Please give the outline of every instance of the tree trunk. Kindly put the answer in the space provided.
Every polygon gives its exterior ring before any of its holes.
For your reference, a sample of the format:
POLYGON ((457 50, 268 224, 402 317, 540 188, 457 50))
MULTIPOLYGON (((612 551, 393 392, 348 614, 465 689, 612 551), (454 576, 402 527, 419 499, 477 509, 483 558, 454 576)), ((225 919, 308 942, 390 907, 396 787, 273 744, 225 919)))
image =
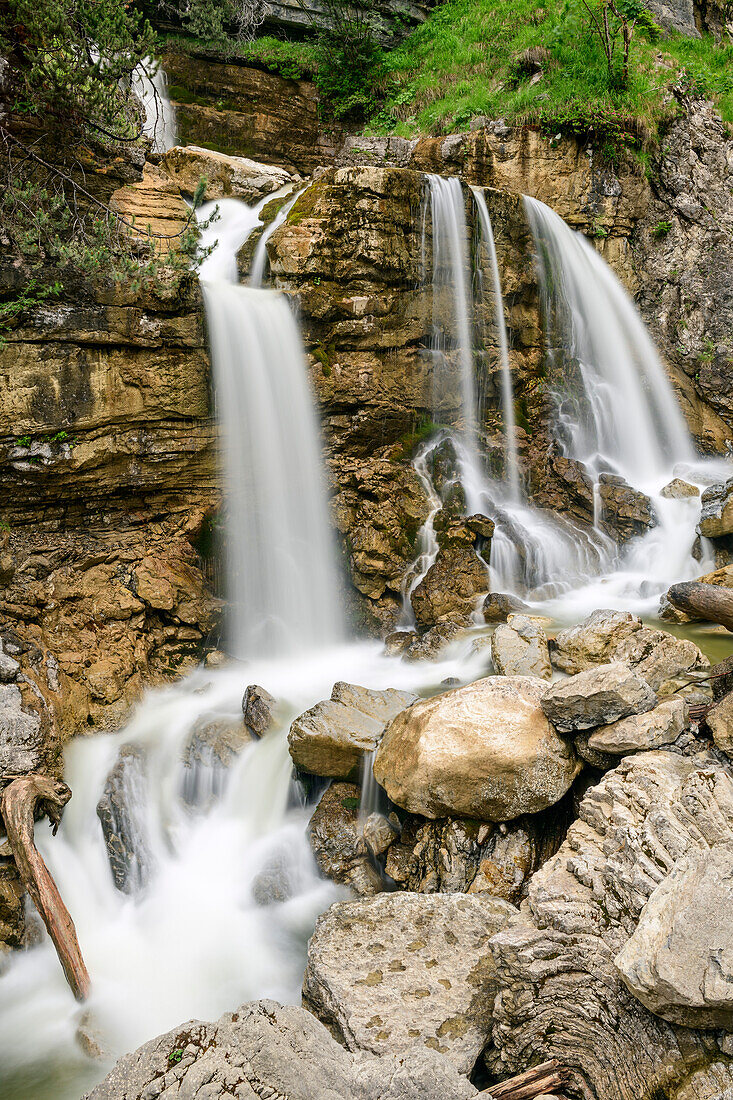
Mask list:
POLYGON ((13 780, 1 794, 0 807, 8 839, 20 876, 44 922, 55 948, 69 985, 77 1001, 84 1001, 90 992, 90 980, 79 946, 73 921, 64 904, 54 881, 34 843, 34 817, 37 804, 50 819, 55 835, 64 808, 71 796, 71 791, 65 784, 38 774, 31 774, 13 780))
POLYGON ((673 605, 682 611, 721 625, 733 633, 733 590, 716 585, 698 582, 684 582, 672 586, 668 592, 668 598, 673 605))
POLYGON ((530 1100, 548 1093, 553 1093, 566 1081, 566 1072, 555 1058, 542 1063, 519 1075, 492 1086, 478 1095, 489 1100, 530 1100))

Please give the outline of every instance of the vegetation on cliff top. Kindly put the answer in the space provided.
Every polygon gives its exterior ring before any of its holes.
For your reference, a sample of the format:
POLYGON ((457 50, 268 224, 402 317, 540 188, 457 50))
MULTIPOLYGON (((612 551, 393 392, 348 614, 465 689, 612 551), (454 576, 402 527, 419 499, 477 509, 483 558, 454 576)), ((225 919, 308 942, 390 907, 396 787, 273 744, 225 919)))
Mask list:
POLYGON ((593 136, 612 144, 644 145, 657 135, 659 127, 676 111, 670 89, 678 81, 717 101, 724 119, 733 120, 733 44, 716 43, 709 35, 695 40, 675 33, 663 34, 642 8, 631 46, 627 84, 610 70, 586 5, 575 0, 450 0, 432 13, 428 21, 385 58, 384 106, 374 119, 376 127, 410 136, 416 132, 439 133, 466 127, 474 116, 503 117, 508 123, 536 123, 544 129, 593 136))

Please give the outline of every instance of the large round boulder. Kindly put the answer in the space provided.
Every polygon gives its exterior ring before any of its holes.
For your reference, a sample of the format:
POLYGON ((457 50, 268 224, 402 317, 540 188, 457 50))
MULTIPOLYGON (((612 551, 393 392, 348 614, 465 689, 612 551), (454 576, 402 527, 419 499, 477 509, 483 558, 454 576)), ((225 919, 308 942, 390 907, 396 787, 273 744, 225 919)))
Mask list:
POLYGON ((532 676, 488 677, 424 701, 399 714, 387 728, 376 755, 373 774, 396 804, 411 812, 431 818, 456 815, 491 821, 507 821, 525 813, 536 813, 556 803, 568 790, 581 766, 571 746, 559 736, 542 711, 540 701, 548 686, 532 676))

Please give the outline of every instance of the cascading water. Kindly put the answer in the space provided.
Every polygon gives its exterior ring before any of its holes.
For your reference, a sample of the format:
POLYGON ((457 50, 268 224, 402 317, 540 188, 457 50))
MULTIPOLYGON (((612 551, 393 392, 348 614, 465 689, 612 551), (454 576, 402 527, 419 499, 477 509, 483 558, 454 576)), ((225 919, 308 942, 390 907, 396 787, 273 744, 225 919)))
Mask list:
MULTIPOLYGON (((321 468, 318 428, 297 324, 285 298, 274 291, 243 287, 230 280, 244 232, 254 212, 231 199, 226 221, 212 229, 218 233, 218 247, 202 265, 200 275, 204 292, 219 421, 224 442, 227 526, 226 567, 230 613, 230 649, 238 656, 281 655, 336 643, 344 637, 335 545, 331 531, 321 468)), ((203 221, 212 215, 211 203, 200 214, 203 221)))
MULTIPOLYGON (((236 253, 258 222, 258 210, 222 199, 220 220, 205 229, 203 244, 222 243, 202 265, 227 471, 255 493, 245 508, 249 525, 261 524, 275 538, 295 541, 271 545, 276 562, 260 564, 263 544, 243 529, 244 492, 238 488, 226 515, 229 548, 245 568, 260 571, 272 607, 256 602, 262 622, 234 626, 242 648, 254 647, 250 662, 215 671, 202 668, 173 688, 149 693, 123 732, 75 740, 68 749, 64 774, 74 793, 56 838, 39 823, 36 839, 72 915, 92 982, 91 998, 83 1007, 75 1003, 48 938, 12 958, 0 978, 0 1100, 75 1100, 106 1073, 111 1059, 189 1018, 211 1019, 247 1000, 267 995, 286 1002, 298 1002, 307 942, 316 916, 341 894, 339 889, 318 875, 304 830, 310 813, 293 789, 286 733, 293 716, 329 695, 338 678, 376 688, 397 687, 430 694, 447 675, 466 683, 485 671, 481 654, 460 653, 438 664, 407 664, 383 658, 379 642, 320 647, 340 640, 339 600, 317 462, 317 438, 295 322, 285 301, 272 293, 235 286, 236 253), (320 556, 287 523, 313 524, 299 505, 282 527, 269 518, 279 483, 258 494, 248 469, 236 469, 236 461, 257 463, 257 440, 310 504, 322 531, 308 529, 320 556), (247 684, 261 683, 279 702, 273 728, 260 741, 246 744, 230 764, 216 750, 218 729, 242 736, 242 695, 247 684), (125 807, 126 835, 132 850, 126 893, 116 887, 96 805, 112 792, 106 777, 123 768, 115 788, 125 807), (294 415, 288 403, 299 404, 288 436, 269 421, 275 442, 263 439, 251 416, 294 415), (78 1033, 97 1035, 106 1057, 90 1063, 76 1041, 78 1033), (296 601, 286 605, 269 580, 273 569, 296 601), (303 622, 304 608, 316 593, 328 606, 311 606, 314 623, 303 622), (309 593, 294 592, 285 573, 294 569, 309 593), (280 372, 294 391, 284 396, 276 377, 280 372), (244 408, 243 394, 250 394, 255 408, 244 408), (268 647, 286 654, 267 658, 268 647)), ((241 597, 234 577, 236 621, 253 614, 250 591, 241 597)), ((291 507, 290 485, 284 485, 280 508, 291 507)), ((378 806, 379 791, 365 797, 365 806, 378 806)))
POLYGON ((251 287, 262 287, 265 272, 268 262, 267 244, 274 233, 285 222, 290 211, 304 189, 299 188, 294 193, 280 208, 275 216, 260 236, 254 255, 251 267, 249 282, 251 287))
POLYGON ((144 133, 153 140, 153 150, 158 153, 162 153, 177 144, 177 133, 175 111, 168 95, 166 74, 161 64, 150 58, 146 58, 137 68, 133 75, 133 87, 143 106, 145 114, 144 133))
MULTIPOLYGON (((484 193, 481 189, 474 187, 472 191, 479 217, 481 232, 481 241, 486 248, 491 276, 495 323, 499 344, 499 357, 501 380, 501 399, 505 439, 506 479, 511 497, 517 502, 521 497, 521 483, 516 438, 516 422, 508 341, 500 276, 492 225, 484 193)), ((477 256, 476 265, 478 272, 482 272, 481 258, 477 256)))

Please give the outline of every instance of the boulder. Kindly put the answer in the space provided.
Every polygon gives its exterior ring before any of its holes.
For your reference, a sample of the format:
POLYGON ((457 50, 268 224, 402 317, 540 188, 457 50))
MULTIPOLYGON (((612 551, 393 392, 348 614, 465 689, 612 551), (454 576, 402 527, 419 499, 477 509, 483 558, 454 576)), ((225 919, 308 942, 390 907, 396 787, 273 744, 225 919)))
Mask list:
POLYGON ((666 683, 690 672, 707 668, 710 664, 698 647, 691 641, 678 638, 667 632, 645 627, 639 618, 627 612, 597 610, 578 625, 559 632, 550 645, 552 663, 556 668, 569 673, 575 673, 612 661, 625 662, 644 678, 655 691, 662 689, 666 683))
POLYGON ((272 695, 259 685, 251 685, 246 688, 242 702, 242 708, 245 725, 250 735, 254 738, 259 739, 274 726, 275 718, 276 701, 272 695))
POLYGON ((170 148, 161 159, 167 173, 184 195, 194 196, 202 177, 207 181, 203 198, 207 201, 229 197, 237 198, 251 204, 293 181, 291 174, 282 168, 259 163, 244 157, 232 156, 193 145, 170 148))
POLYGON ((648 496, 634 489, 621 477, 607 473, 602 473, 599 478, 599 493, 600 503, 599 526, 620 543, 624 543, 644 533, 652 527, 656 526, 657 520, 651 500, 648 496))
POLYGON ((687 726, 688 720, 687 705, 683 699, 672 698, 662 702, 651 710, 641 714, 636 714, 593 730, 588 739, 590 749, 600 752, 616 755, 622 755, 657 748, 671 743, 677 739, 687 726))
POLYGON ((636 930, 648 899, 687 854, 733 841, 733 781, 727 767, 709 750, 692 755, 660 750, 628 756, 587 791, 563 845, 534 875, 519 914, 491 942, 502 992, 494 1004, 494 1050, 488 1052, 489 1068, 499 1079, 527 1068, 527 1063, 555 1057, 572 1071, 567 1094, 603 1100, 638 1100, 642 1097, 711 1098, 733 1083, 733 1071, 721 1045, 730 1038, 668 1023, 648 1011, 628 990, 613 962, 636 930), (683 1086, 695 1074, 694 1089, 683 1086))
POLYGON ((347 1052, 307 1010, 264 1000, 247 1004, 211 1023, 189 1020, 121 1058, 108 1075, 83 1100, 136 1100, 177 1095, 182 1100, 229 1100, 233 1098, 271 1100, 467 1100, 477 1092, 447 1059, 428 1049, 413 1049, 406 1055, 388 1055, 382 1058, 347 1052))
POLYGON ((613 662, 582 672, 550 686, 541 697, 541 708, 557 730, 567 733, 607 725, 627 716, 643 713, 654 708, 658 700, 648 683, 627 666, 619 662, 613 662))
POLYGON ((616 957, 615 963, 627 988, 653 1013, 671 1022, 692 1028, 733 1028, 733 842, 693 850, 681 859, 648 899, 633 934, 616 957))
POLYGON ((498 988, 488 944, 490 937, 504 927, 515 908, 499 899, 449 894, 390 893, 359 901, 335 903, 319 918, 309 946, 302 1001, 351 1050, 365 1050, 377 1054, 401 1054, 414 1048, 432 1048, 446 1057, 461 1073, 469 1073, 490 1036, 492 1007, 498 988))
POLYGON ((411 645, 418 640, 419 636, 416 631, 403 631, 392 631, 385 637, 384 648, 384 655, 388 657, 395 657, 404 655, 411 645))
POLYGON ((485 621, 489 623, 500 622, 505 622, 510 614, 515 612, 519 613, 529 611, 529 606, 517 597, 507 593, 489 593, 485 598, 482 608, 485 621))
POLYGON ((571 746, 559 737, 543 713, 539 703, 547 686, 536 678, 515 676, 511 677, 489 677, 420 702, 398 716, 387 729, 375 757, 374 776, 396 804, 411 812, 434 818, 452 814, 494 821, 510 820, 524 813, 535 813, 557 802, 567 791, 580 768, 571 746))
POLYGON ((486 565, 477 555, 472 546, 458 543, 440 550, 435 562, 410 597, 413 610, 418 626, 431 627, 442 621, 448 621, 464 625, 470 623, 478 595, 487 590, 489 583, 486 565))
POLYGON ((572 674, 613 660, 618 647, 634 633, 642 629, 641 619, 629 612, 599 609, 593 612, 581 623, 558 632, 550 644, 552 664, 561 671, 572 674))
POLYGON ((384 855, 400 834, 399 821, 393 813, 389 818, 378 812, 371 812, 363 824, 362 835, 367 848, 375 860, 384 855))
POLYGON ((733 534, 733 477, 725 483, 713 485, 704 491, 702 495, 702 504, 699 525, 699 532, 703 537, 716 538, 733 534))
POLYGON ((515 675, 533 676, 548 680, 552 678, 552 671, 546 634, 538 623, 523 615, 511 614, 506 624, 500 624, 493 634, 491 644, 491 655, 497 673, 508 676, 515 675))
POLYGON ((718 700, 714 704, 707 712, 705 718, 705 725, 717 746, 730 757, 733 758, 733 690, 718 700))
POLYGON ((357 785, 339 782, 331 785, 323 794, 309 822, 308 833, 310 842, 318 867, 325 876, 335 882, 349 886, 360 896, 372 895, 383 888, 382 878, 372 861, 359 827, 358 815, 361 791, 357 785))
POLYGON ((675 478, 662 488, 660 492, 660 496, 666 499, 686 499, 700 497, 700 489, 696 486, 679 478, 675 478))
POLYGON ((293 721, 288 737, 290 753, 296 766, 307 772, 324 777, 346 779, 358 776, 363 754, 374 749, 381 737, 387 722, 403 709, 410 706, 417 697, 411 693, 394 689, 377 691, 337 682, 330 699, 316 704, 293 721))

